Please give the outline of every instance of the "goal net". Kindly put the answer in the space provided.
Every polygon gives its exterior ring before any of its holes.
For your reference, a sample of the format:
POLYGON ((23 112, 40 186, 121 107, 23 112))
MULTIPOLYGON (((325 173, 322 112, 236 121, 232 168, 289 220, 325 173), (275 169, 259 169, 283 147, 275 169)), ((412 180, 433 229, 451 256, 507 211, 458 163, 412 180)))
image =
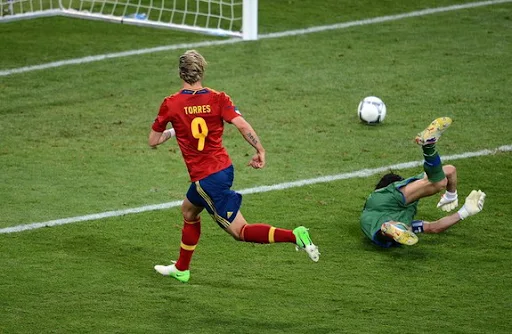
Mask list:
POLYGON ((0 22, 5 22, 17 20, 56 15, 144 26, 175 29, 222 36, 240 37, 249 40, 257 40, 257 0, 100 0, 0 0, 0 22))

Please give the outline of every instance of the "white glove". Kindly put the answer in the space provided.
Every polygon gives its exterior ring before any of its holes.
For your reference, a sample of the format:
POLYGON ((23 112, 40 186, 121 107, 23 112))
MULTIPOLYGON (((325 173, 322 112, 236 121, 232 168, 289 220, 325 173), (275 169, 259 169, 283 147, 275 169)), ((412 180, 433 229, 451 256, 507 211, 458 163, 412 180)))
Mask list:
POLYGON ((486 194, 480 190, 476 191, 477 190, 472 190, 470 194, 467 197, 465 203, 461 209, 459 209, 458 214, 462 220, 479 212, 483 209, 484 202, 485 200, 486 194))
POLYGON ((440 208, 442 211, 449 212, 456 208, 458 205, 458 195, 456 194, 454 198, 450 199, 449 200, 446 196, 446 194, 443 194, 440 200, 437 205, 437 208, 440 208))

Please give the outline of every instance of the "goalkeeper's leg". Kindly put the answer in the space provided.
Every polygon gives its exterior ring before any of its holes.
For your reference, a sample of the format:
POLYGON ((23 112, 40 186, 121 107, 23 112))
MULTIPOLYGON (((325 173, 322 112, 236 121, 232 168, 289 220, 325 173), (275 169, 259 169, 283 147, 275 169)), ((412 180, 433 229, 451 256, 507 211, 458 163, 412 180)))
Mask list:
POLYGON ((441 197, 437 205, 437 207, 443 211, 450 212, 458 206, 457 180, 456 168, 452 165, 446 165, 442 167, 446 176, 447 182, 446 187, 446 191, 441 197))
POLYGON ((453 123, 450 117, 442 117, 436 119, 431 123, 420 133, 416 137, 416 142, 422 146, 423 154, 425 162, 424 163, 424 169, 430 182, 435 183, 439 182, 446 178, 442 166, 441 160, 436 148, 436 144, 444 131, 453 123))
POLYGON ((436 144, 444 131, 452 124, 452 120, 446 116, 435 120, 423 131, 416 137, 416 142, 422 146, 424 161, 424 170, 431 185, 427 186, 426 192, 421 196, 423 197, 431 195, 441 191, 446 187, 446 191, 442 196, 436 207, 442 210, 448 212, 456 208, 458 205, 457 184, 456 171, 455 167, 450 165, 442 166, 441 160, 436 148, 436 144))
POLYGON ((446 211, 453 209, 453 204, 458 205, 453 202, 457 200, 456 187, 456 174, 455 167, 449 165, 443 167, 436 145, 441 135, 452 123, 451 119, 447 117, 443 117, 435 120, 424 130, 416 136, 416 142, 421 145, 423 153, 424 161, 423 168, 426 175, 424 179, 409 184, 401 189, 407 203, 413 202, 425 197, 433 195, 447 188, 448 191, 443 201, 437 206, 446 211))

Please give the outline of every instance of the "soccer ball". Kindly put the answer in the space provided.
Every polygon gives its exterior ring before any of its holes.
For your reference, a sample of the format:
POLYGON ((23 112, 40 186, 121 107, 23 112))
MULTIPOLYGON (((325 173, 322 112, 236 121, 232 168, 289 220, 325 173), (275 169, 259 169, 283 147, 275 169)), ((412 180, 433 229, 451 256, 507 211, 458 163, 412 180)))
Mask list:
POLYGON ((386 106, 383 101, 379 98, 374 96, 368 96, 363 99, 359 104, 358 109, 358 116, 361 121, 367 124, 375 125, 380 123, 384 121, 386 114, 386 106))

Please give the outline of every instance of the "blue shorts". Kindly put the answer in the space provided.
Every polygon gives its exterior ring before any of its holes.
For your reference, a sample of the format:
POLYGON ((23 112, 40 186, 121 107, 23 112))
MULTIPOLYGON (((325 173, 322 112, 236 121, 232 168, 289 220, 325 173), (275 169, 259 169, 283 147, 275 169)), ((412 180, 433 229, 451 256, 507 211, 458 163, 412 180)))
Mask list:
POLYGON ((221 228, 225 229, 230 225, 236 216, 241 206, 242 200, 242 195, 232 190, 231 189, 234 177, 234 169, 232 165, 227 168, 211 175, 201 180, 191 183, 186 196, 189 201, 193 204, 200 207, 204 207, 221 228))

